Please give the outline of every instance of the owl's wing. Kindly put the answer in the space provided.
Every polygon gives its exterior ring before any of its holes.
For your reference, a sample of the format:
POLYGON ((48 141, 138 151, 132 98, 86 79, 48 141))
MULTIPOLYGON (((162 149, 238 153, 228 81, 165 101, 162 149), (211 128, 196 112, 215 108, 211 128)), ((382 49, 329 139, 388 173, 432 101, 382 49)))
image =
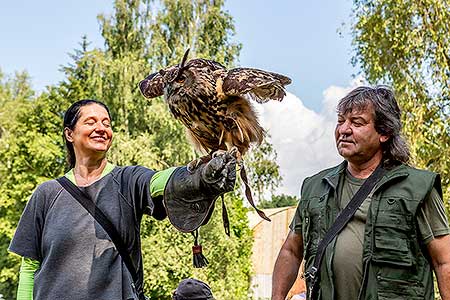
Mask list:
POLYGON ((270 100, 274 100, 281 101, 286 94, 284 86, 291 83, 291 79, 283 75, 271 72, 249 68, 234 68, 236 69, 231 69, 223 79, 222 90, 225 95, 234 96, 248 94, 251 98, 260 103, 266 102, 270 100))
POLYGON ((158 72, 153 73, 149 75, 143 80, 139 84, 139 88, 143 96, 147 98, 154 98, 163 95, 164 91, 164 88, 167 78, 163 75, 169 73, 174 73, 175 69, 177 69, 179 65, 175 65, 161 70, 158 72))
POLYGON ((158 72, 154 72, 156 73, 151 74, 139 83, 139 88, 142 94, 145 98, 154 98, 163 95, 164 89, 164 81, 163 76, 158 72))

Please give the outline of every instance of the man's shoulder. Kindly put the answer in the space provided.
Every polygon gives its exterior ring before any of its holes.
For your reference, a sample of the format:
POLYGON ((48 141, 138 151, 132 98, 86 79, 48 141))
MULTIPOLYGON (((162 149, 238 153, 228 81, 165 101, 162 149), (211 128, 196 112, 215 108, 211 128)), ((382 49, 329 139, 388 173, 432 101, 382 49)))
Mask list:
POLYGON ((313 193, 314 194, 318 194, 323 193, 325 189, 326 189, 330 182, 335 185, 337 184, 340 175, 345 169, 347 163, 343 162, 336 166, 324 169, 313 175, 304 179, 302 186, 301 193, 302 195, 307 194, 313 193))
POLYGON ((320 171, 313 175, 306 178, 305 181, 317 180, 321 180, 327 177, 332 176, 338 175, 342 172, 341 171, 345 169, 345 167, 344 163, 340 163, 340 164, 335 166, 324 169, 320 171))
POLYGON ((440 175, 439 174, 429 170, 413 167, 415 166, 405 165, 407 164, 402 164, 398 166, 389 171, 392 173, 398 173, 405 172, 407 173, 409 178, 429 178, 433 179, 440 175))
POLYGON ((429 170, 418 168, 411 166, 407 165, 403 165, 408 171, 414 174, 421 175, 435 175, 438 174, 434 172, 429 170))

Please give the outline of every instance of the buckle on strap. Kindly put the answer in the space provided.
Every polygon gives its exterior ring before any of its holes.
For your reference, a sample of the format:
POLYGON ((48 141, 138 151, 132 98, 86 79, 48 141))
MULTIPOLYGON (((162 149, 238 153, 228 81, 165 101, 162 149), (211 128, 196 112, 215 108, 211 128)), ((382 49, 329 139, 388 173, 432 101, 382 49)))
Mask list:
POLYGON ((305 273, 304 277, 309 280, 314 281, 315 278, 317 273, 317 268, 313 266, 305 273))

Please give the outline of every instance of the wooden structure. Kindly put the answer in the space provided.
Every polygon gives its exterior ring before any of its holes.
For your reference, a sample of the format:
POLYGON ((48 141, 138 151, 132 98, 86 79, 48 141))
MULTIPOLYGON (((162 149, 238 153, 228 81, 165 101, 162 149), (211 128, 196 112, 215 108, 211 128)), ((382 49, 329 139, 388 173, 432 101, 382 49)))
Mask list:
MULTIPOLYGON (((254 274, 252 278, 252 282, 251 286, 254 300, 263 300, 270 299, 271 295, 272 279, 272 274, 274 265, 280 249, 289 231, 289 225, 295 213, 296 206, 287 207, 268 209, 263 210, 272 221, 268 222, 260 218, 256 212, 252 211, 248 213, 249 225, 253 232, 254 242, 252 256, 252 261, 254 274)), ((306 291, 304 281, 299 277, 289 293, 288 300, 293 295, 306 291)))

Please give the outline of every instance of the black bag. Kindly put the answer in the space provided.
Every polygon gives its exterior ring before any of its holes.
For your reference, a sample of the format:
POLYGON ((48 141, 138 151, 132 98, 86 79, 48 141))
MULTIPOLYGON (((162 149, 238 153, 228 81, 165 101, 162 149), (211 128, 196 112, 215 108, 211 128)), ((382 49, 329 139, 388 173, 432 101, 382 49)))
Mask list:
POLYGON ((139 300, 145 300, 149 299, 143 294, 143 283, 139 280, 139 276, 131 258, 127 251, 127 248, 114 226, 99 208, 95 204, 89 196, 81 190, 66 177, 65 176, 56 179, 66 191, 70 193, 94 218, 102 227, 107 233, 111 239, 123 260, 132 277, 134 283, 133 286, 137 294, 139 300))

